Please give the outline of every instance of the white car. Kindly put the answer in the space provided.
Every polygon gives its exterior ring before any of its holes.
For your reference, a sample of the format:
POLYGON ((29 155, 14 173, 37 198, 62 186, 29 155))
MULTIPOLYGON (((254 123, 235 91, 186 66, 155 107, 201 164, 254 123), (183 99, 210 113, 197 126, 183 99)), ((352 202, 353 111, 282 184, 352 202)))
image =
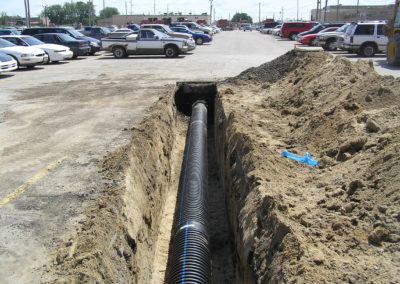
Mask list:
POLYGON ((6 54, 0 52, 0 74, 3 72, 12 71, 17 69, 18 67, 17 61, 10 56, 6 54))
POLYGON ((48 55, 49 61, 56 62, 63 60, 70 59, 73 57, 73 52, 67 47, 62 45, 52 44, 47 44, 34 37, 25 35, 5 35, 0 37, 18 46, 33 46, 42 49, 48 55))
POLYGON ((32 47, 21 46, 17 46, 6 40, 0 38, 0 51, 14 58, 18 62, 18 67, 23 66, 28 68, 32 68, 36 65, 41 64, 48 61, 48 57, 44 51, 38 48, 32 47))

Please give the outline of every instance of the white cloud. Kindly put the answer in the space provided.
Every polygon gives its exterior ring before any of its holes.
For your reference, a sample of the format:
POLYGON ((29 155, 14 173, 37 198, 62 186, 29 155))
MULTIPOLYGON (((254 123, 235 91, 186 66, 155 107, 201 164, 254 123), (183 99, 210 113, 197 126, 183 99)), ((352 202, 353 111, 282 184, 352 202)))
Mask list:
MULTIPOLYGON (((249 0, 251 1, 237 0, 214 0, 213 3, 217 19, 231 17, 237 12, 243 12, 248 14, 252 17, 254 21, 258 21, 259 13, 259 3, 261 3, 260 9, 261 19, 270 18, 274 16, 276 19, 281 17, 281 11, 283 7, 283 14, 285 19, 295 19, 297 14, 297 3, 299 3, 299 17, 306 19, 310 19, 310 11, 316 7, 317 0, 288 0, 284 1, 280 0, 259 1, 249 0)), ((156 13, 160 13, 171 12, 181 12, 185 14, 191 13, 195 14, 210 13, 210 0, 154 0, 144 0, 140 1, 136 0, 132 0, 133 5, 132 10, 134 14, 148 14, 153 13, 155 2, 156 13)), ((24 16, 24 0, 0 0, 0 11, 6 12, 9 15, 17 15, 24 16)), ((44 5, 63 4, 66 0, 30 0, 31 15, 36 16, 42 11, 44 5)), ((117 7, 121 14, 125 14, 125 2, 127 2, 128 10, 130 14, 130 6, 131 0, 104 0, 106 6, 117 7)), ((381 5, 394 3, 394 0, 360 0, 360 5, 381 5)), ((341 5, 356 5, 358 0, 338 0, 341 5)), ((103 8, 103 0, 93 0, 96 10, 99 11, 103 8)), ((335 5, 337 1, 332 2, 332 0, 327 5, 335 5)), ((324 6, 326 1, 322 1, 324 6)))

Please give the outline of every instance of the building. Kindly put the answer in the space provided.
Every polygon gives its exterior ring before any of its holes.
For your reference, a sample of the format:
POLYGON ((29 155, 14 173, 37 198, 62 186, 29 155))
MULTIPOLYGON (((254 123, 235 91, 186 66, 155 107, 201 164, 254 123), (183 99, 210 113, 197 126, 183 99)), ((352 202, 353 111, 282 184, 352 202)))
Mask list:
POLYGON ((103 26, 115 25, 118 26, 123 26, 129 23, 139 24, 146 21, 151 22, 162 21, 168 23, 180 21, 203 22, 208 23, 211 17, 206 13, 199 15, 183 15, 180 13, 166 13, 162 15, 115 15, 110 18, 100 19, 97 21, 98 25, 103 26))
POLYGON ((391 18, 393 13, 393 5, 367 6, 352 6, 336 5, 327 6, 325 18, 325 10, 326 9, 322 8, 317 18, 317 10, 313 9, 311 12, 311 20, 316 20, 320 22, 332 22, 336 21, 347 22, 362 20, 387 20, 391 18))

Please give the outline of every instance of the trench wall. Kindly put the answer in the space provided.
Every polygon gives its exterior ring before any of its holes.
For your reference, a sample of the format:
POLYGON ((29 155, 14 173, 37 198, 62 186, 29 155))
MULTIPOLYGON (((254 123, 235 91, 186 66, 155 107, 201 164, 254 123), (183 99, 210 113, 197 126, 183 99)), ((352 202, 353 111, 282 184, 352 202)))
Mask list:
POLYGON ((216 143, 216 148, 220 170, 220 174, 226 197, 227 209, 233 237, 233 241, 236 255, 236 283, 277 283, 287 281, 289 276, 289 263, 301 258, 302 253, 301 244, 294 236, 284 217, 280 213, 280 203, 271 189, 271 194, 265 194, 265 189, 262 181, 254 173, 256 165, 249 136, 236 128, 235 113, 225 111, 221 97, 217 94, 215 108, 215 118, 214 127, 216 143))

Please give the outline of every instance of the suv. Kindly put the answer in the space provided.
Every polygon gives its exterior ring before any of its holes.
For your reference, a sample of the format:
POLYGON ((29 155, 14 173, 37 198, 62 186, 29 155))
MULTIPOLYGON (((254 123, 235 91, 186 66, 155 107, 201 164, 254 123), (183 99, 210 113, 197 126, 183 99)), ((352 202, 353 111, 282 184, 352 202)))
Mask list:
POLYGON ((296 35, 302 32, 308 31, 316 25, 319 24, 316 22, 285 22, 282 24, 281 33, 281 37, 290 38, 291 40, 295 40, 296 35))
POLYGON ((383 21, 370 21, 364 22, 352 23, 344 35, 343 42, 343 49, 347 50, 350 52, 354 52, 359 55, 368 57, 373 56, 378 52, 385 53, 388 40, 388 38, 384 35, 382 27, 387 23, 383 21))
POLYGON ((212 28, 205 27, 201 26, 194 22, 177 22, 169 24, 171 27, 175 26, 179 26, 183 25, 188 27, 190 29, 194 31, 202 31, 207 34, 211 36, 212 36, 213 32, 212 33, 212 28))
POLYGON ((89 55, 93 55, 97 52, 100 51, 100 41, 94 38, 86 36, 71 27, 35 27, 33 28, 28 28, 24 30, 23 29, 22 35, 29 35, 33 36, 37 34, 52 33, 63 33, 68 35, 78 40, 85 40, 89 42, 90 50, 89 55))

